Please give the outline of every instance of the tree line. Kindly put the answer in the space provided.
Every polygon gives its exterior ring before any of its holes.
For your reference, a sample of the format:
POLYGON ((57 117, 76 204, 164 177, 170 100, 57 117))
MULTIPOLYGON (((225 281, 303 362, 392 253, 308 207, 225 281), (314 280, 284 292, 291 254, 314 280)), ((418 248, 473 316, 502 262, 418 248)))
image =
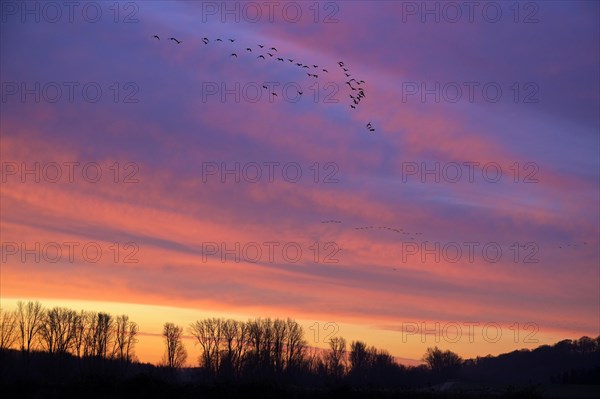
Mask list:
POLYGON ((0 352, 15 347, 27 354, 34 350, 60 355, 69 354, 79 358, 88 357, 115 359, 127 362, 136 361, 135 350, 139 328, 137 324, 129 319, 127 315, 113 316, 105 312, 79 311, 63 307, 54 307, 46 310, 39 302, 30 301, 26 303, 19 301, 14 311, 7 311, 0 309, 0 352))
POLYGON ((281 384, 285 386, 414 389, 451 380, 524 383, 539 381, 600 383, 600 337, 561 341, 553 346, 543 345, 533 350, 518 350, 495 357, 487 356, 464 360, 454 352, 436 347, 428 348, 423 357, 424 365, 406 366, 399 364, 389 352, 369 345, 360 339, 349 343, 341 336, 330 338, 327 349, 309 347, 302 326, 293 319, 256 318, 245 321, 221 318, 205 318, 184 326, 168 322, 163 325, 164 356, 157 366, 139 363, 135 354, 139 326, 126 315, 114 316, 104 312, 78 311, 62 307, 45 308, 38 302, 18 302, 14 311, 0 311, 0 353, 2 357, 0 381, 31 378, 34 370, 46 378, 62 378, 68 368, 71 378, 102 374, 114 381, 143 374, 155 380, 193 382, 203 384, 217 382, 281 384), (188 354, 183 342, 184 338, 192 339, 199 351, 198 357, 190 362, 195 367, 186 367, 188 354))

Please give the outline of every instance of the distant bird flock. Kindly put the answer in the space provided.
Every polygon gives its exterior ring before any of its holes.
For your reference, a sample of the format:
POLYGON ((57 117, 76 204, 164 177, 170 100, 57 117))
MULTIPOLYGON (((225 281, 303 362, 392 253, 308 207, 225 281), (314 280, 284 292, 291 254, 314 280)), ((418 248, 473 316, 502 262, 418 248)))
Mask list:
MULTIPOLYGON (((285 63, 286 58, 289 63, 303 69, 310 69, 305 74, 310 78, 319 79, 321 72, 325 73, 329 73, 329 69, 321 67, 316 64, 306 64, 298 61, 292 58, 274 57, 280 53, 278 49, 274 47, 269 47, 268 50, 264 50, 266 46, 262 44, 257 44, 255 50, 263 52, 253 57, 257 60, 264 60, 271 59, 276 62, 280 62, 285 63)), ((367 97, 364 87, 365 81, 354 78, 343 61, 338 61, 337 65, 347 79, 344 84, 348 86, 350 100, 349 107, 356 110, 362 100, 367 97)), ((244 53, 243 49, 242 51, 235 51, 231 52, 229 58, 233 58, 238 59, 240 55, 244 53)), ((177 45, 181 45, 183 41, 171 36, 168 40, 177 45)), ((366 128, 370 133, 375 131, 374 125, 370 122, 366 124, 366 128)), ((203 37, 202 40, 206 46, 212 41, 207 37, 203 37)), ((245 47, 245 53, 255 53, 252 47, 245 47)), ((212 42, 224 42, 223 38, 216 38, 212 42)), ((153 35, 153 39, 161 40, 159 35, 153 35)), ((236 39, 226 39, 231 43, 236 42, 236 39)), ((298 89, 298 95, 303 95, 302 91, 298 89)), ((273 91, 272 96, 278 96, 273 91)), ((263 88, 268 89, 264 85, 263 88)))

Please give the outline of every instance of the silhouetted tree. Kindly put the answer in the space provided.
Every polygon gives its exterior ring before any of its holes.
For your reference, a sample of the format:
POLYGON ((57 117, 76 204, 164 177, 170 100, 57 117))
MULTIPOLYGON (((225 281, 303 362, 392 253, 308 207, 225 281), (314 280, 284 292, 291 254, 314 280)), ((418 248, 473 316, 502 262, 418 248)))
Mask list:
POLYGON ((138 325, 134 322, 129 320, 128 315, 120 315, 115 320, 113 356, 122 361, 130 362, 134 356, 134 348, 137 341, 138 325))
POLYGON ((76 312, 70 309, 60 307, 56 307, 46 312, 40 330, 40 340, 44 348, 50 353, 55 353, 65 354, 70 350, 76 333, 76 312))
POLYGON ((286 343, 285 348, 287 352, 287 361, 286 368, 289 370, 294 370, 300 367, 304 360, 305 351, 307 343, 304 337, 303 327, 294 320, 289 318, 286 320, 287 328, 286 343))
POLYGON ((0 308, 0 351, 3 351, 12 347, 16 341, 18 337, 17 330, 17 322, 16 313, 13 311, 7 311, 0 308))
POLYGON ((174 369, 182 367, 187 359, 187 352, 182 342, 182 336, 183 328, 172 323, 168 322, 164 324, 163 331, 163 336, 165 340, 166 350, 163 361, 169 368, 174 369))
POLYGON ((22 351, 29 353, 35 344, 41 329, 43 327, 44 311, 40 303, 30 301, 25 304, 21 300, 17 304, 17 310, 16 312, 19 342, 22 351))
POLYGON ((448 350, 443 351, 437 347, 432 348, 428 348, 423 358, 423 359, 432 371, 444 377, 451 377, 455 376, 463 361, 461 357, 455 353, 448 350))
POLYGON ((213 375, 217 373, 219 361, 219 345, 221 341, 221 319, 212 318, 194 322, 189 326, 190 333, 201 347, 200 364, 208 373, 213 375))
POLYGON ((343 375, 345 371, 346 344, 346 340, 341 337, 335 337, 330 339, 329 346, 330 346, 329 350, 326 355, 326 362, 328 371, 330 375, 339 380, 343 375))

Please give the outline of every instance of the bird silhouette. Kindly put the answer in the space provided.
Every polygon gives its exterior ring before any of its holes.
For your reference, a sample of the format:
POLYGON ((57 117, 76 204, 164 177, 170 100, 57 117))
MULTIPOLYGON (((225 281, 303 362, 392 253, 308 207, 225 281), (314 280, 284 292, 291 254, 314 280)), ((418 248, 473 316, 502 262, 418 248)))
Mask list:
POLYGON ((350 77, 351 75, 347 73, 345 73, 346 77, 350 77))
POLYGON ((232 53, 231 56, 239 57, 238 56, 236 53, 232 53))
POLYGON ((297 66, 302 66, 302 64, 300 63, 296 63, 297 66))
POLYGON ((278 95, 274 92, 273 91, 272 95, 276 96, 278 95))
POLYGON ((283 58, 279 58, 278 56, 277 60, 280 61, 282 61, 283 63, 284 59, 283 58))
POLYGON ((318 68, 318 65, 313 65, 313 68, 318 68))
POLYGON ((342 67, 344 66, 344 63, 341 61, 339 61, 338 64, 341 68, 342 67))
POLYGON ((271 46, 270 50, 278 51, 276 48, 272 47, 271 46))
POLYGON ((326 69, 322 69, 322 71, 328 73, 328 70, 326 69))
POLYGON ((271 57, 275 56, 274 55, 270 53, 266 53, 271 57))
POLYGON ((288 60, 291 64, 294 60, 292 59, 288 59, 288 60))
POLYGON ((264 45, 262 45, 258 44, 258 45, 260 48, 264 48, 264 45))
POLYGON ((204 43, 204 44, 208 44, 209 43, 209 39, 208 38, 204 38, 202 39, 204 43))
POLYGON ((160 37, 158 35, 154 35, 153 38, 155 38, 159 40, 160 40, 160 37))
POLYGON ((345 68, 341 68, 346 72, 350 71, 348 70, 350 69, 345 68))
POLYGON ((234 42, 236 40, 234 39, 229 39, 230 42, 234 42))
POLYGON ((303 65, 303 68, 310 68, 306 65, 303 65))
POLYGON ((251 53, 252 49, 250 48, 246 48, 246 51, 250 51, 251 53))
POLYGON ((355 105, 350 105, 351 108, 356 109, 355 105))
POLYGON ((261 86, 266 89, 267 89, 269 88, 265 85, 261 86))
POLYGON ((218 38, 215 40, 218 41, 222 42, 222 39, 218 38))
POLYGON ((304 93, 302 91, 298 91, 298 94, 301 95, 304 93))
POLYGON ((170 40, 174 41, 178 44, 180 44, 183 42, 181 41, 180 41, 173 37, 171 37, 170 40))
POLYGON ((265 59, 264 55, 260 55, 256 58, 260 58, 265 59))

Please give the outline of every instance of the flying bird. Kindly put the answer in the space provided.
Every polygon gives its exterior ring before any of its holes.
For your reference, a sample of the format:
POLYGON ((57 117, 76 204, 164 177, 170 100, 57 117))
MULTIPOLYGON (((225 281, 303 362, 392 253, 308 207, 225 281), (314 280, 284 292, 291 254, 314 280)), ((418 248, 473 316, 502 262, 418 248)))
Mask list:
POLYGON ((267 89, 269 88, 265 85, 261 86, 266 89, 267 89))
POLYGON ((258 45, 260 48, 264 48, 264 45, 262 45, 258 44, 258 45))
POLYGON ((284 59, 283 58, 279 58, 278 56, 277 60, 280 61, 282 61, 283 63, 284 59))
POLYGON ((260 55, 256 58, 260 58, 265 59, 264 55, 260 55))
POLYGON ((181 41, 180 41, 173 37, 171 37, 170 40, 174 41, 178 44, 180 44, 183 42, 181 41))
POLYGON ((304 93, 302 91, 298 91, 298 94, 301 95, 304 93))
POLYGON ((234 39, 229 39, 230 42, 234 42, 236 40, 234 39))
POLYGON ((313 65, 313 68, 318 68, 318 65, 313 65))
POLYGON ((350 69, 345 68, 341 68, 346 72, 350 71, 348 70, 350 69))
POLYGON ((274 55, 270 53, 266 53, 271 57, 275 56, 274 55))
POLYGON ((339 61, 338 64, 341 68, 342 67, 345 65, 342 61, 339 61))
POLYGON ((328 70, 324 69, 322 69, 323 72, 327 72, 328 74, 328 70))
POLYGON ((350 77, 351 75, 347 73, 345 73, 346 77, 350 77))
POLYGON ((292 59, 288 59, 288 60, 291 64, 294 60, 292 59))
POLYGON ((302 64, 300 63, 296 63, 297 66, 302 66, 302 64))
POLYGON ((273 47, 271 47, 270 50, 278 51, 277 50, 277 49, 273 47))
POLYGON ((278 95, 274 92, 273 91, 272 95, 276 96, 278 95))
POLYGON ((218 38, 217 37, 216 41, 221 41, 222 43, 222 39, 218 38))
POLYGON ((246 48, 246 51, 250 51, 251 53, 252 49, 250 48, 246 48))
POLYGON ((350 105, 351 108, 356 109, 355 105, 350 105))
POLYGON ((233 56, 238 57, 236 53, 232 53, 231 56, 233 56))
POLYGON ((154 35, 153 38, 155 38, 159 40, 160 40, 160 37, 158 35, 154 35))

